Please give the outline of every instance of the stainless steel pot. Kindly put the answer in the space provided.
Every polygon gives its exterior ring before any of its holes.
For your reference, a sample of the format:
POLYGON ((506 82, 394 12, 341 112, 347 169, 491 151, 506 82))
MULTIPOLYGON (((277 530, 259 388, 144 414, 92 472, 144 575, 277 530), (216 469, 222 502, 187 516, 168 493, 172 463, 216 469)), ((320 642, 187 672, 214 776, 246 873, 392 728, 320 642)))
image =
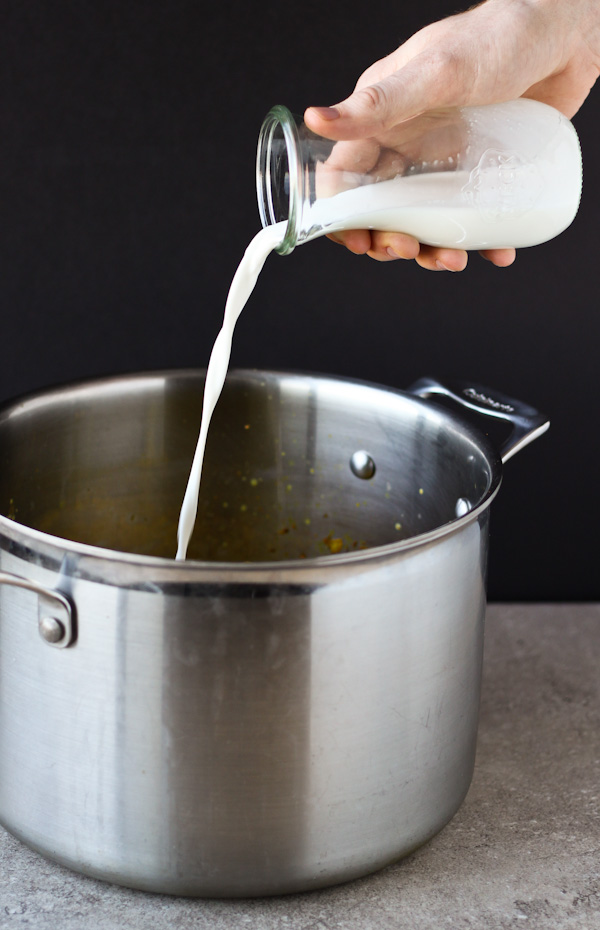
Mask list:
POLYGON ((211 429, 196 539, 188 563, 174 561, 177 519, 199 423, 203 373, 172 372, 84 383, 31 396, 0 410, 0 821, 17 837, 51 858, 90 875, 147 890, 198 896, 253 896, 312 889, 363 875, 403 856, 433 836, 454 815, 469 786, 474 761, 481 672, 489 505, 500 486, 501 462, 549 425, 533 410, 481 387, 421 381, 407 393, 340 379, 276 373, 231 372, 211 429), (499 452, 464 418, 425 398, 437 394, 511 424, 511 435, 499 452))

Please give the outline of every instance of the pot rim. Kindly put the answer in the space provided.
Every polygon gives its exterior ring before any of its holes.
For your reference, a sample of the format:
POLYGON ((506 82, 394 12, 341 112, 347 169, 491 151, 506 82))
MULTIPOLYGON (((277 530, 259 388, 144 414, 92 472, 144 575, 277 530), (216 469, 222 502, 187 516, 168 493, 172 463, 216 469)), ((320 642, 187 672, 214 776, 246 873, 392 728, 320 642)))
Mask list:
MULTIPOLYGON (((424 399, 408 391, 365 380, 313 372, 232 368, 229 376, 307 378, 362 386, 402 397, 428 410, 432 407, 453 422, 480 447, 490 466, 490 484, 482 499, 465 514, 440 525, 432 530, 400 540, 355 551, 326 554, 312 557, 248 562, 188 560, 146 555, 96 546, 57 536, 32 528, 0 513, 0 548, 25 558, 34 553, 36 562, 43 565, 60 564, 70 557, 83 560, 90 571, 94 564, 120 566, 127 575, 127 568, 143 572, 144 576, 158 574, 170 582, 188 583, 192 580, 204 580, 210 575, 222 582, 259 580, 280 581, 288 571, 298 580, 300 575, 307 575, 353 564, 357 566, 379 560, 388 560, 431 544, 462 529, 479 518, 488 508, 498 492, 502 478, 502 461, 498 451, 485 435, 465 418, 429 398, 424 399)), ((185 368, 153 370, 138 373, 79 379, 29 393, 6 401, 0 405, 0 416, 24 404, 48 398, 63 391, 136 381, 194 377, 204 374, 206 369, 185 368)))

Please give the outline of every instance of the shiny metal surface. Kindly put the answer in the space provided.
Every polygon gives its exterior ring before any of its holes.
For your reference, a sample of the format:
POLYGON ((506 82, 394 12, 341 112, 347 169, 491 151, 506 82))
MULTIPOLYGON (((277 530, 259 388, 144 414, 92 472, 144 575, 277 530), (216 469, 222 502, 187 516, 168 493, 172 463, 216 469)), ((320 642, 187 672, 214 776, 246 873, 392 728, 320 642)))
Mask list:
POLYGON ((438 395, 449 398, 460 405, 489 417, 500 419, 509 423, 512 428, 509 435, 500 448, 500 453, 503 464, 515 454, 548 430, 550 422, 544 415, 525 403, 487 387, 465 382, 446 383, 430 378, 422 378, 410 388, 412 393, 422 397, 434 397, 438 395))
POLYGON ((77 610, 77 637, 69 649, 49 649, 35 627, 37 593, 27 587, 0 584, 0 821, 30 846, 84 873, 148 890, 202 896, 251 896, 312 889, 364 875, 406 854, 438 832, 457 810, 470 784, 475 750, 482 653, 489 504, 500 482, 500 459, 479 433, 435 405, 399 392, 334 379, 248 372, 232 373, 211 435, 195 559, 184 564, 173 560, 177 517, 200 417, 202 374, 179 372, 79 385, 27 399, 0 412, 0 570, 58 593, 77 610), (368 482, 353 475, 349 457, 364 445, 378 465, 368 482), (473 509, 456 519, 458 500, 468 499, 473 509))
POLYGON ((0 586, 4 585, 18 587, 32 592, 38 596, 38 629, 43 639, 49 644, 59 648, 66 648, 75 640, 75 625, 74 610, 68 599, 62 594, 27 578, 4 572, 0 572, 0 586))

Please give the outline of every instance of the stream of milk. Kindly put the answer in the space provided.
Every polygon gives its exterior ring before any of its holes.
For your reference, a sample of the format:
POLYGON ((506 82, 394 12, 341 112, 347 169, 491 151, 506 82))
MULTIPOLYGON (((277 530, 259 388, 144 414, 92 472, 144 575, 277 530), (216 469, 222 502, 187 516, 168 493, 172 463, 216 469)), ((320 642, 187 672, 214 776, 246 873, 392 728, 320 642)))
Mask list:
POLYGON ((179 518, 177 560, 185 559, 196 517, 204 454, 210 421, 224 384, 228 368, 235 325, 256 283, 261 270, 269 254, 282 240, 287 224, 282 222, 263 229, 252 239, 232 280, 226 302, 222 327, 215 341, 210 357, 206 375, 199 437, 179 518))
MULTIPOLYGON (((465 249, 482 249, 532 246, 556 236, 571 223, 578 208, 581 174, 580 165, 567 163, 578 156, 569 151, 565 156, 567 161, 559 166, 560 184, 546 185, 545 197, 536 203, 540 180, 528 165, 519 183, 502 184, 497 168, 475 172, 451 171, 401 177, 349 190, 319 201, 310 207, 304 225, 309 232, 303 242, 342 229, 366 228, 404 232, 427 244, 465 249)), ((204 452, 210 420, 224 384, 228 367, 235 324, 251 293, 269 253, 283 241, 287 225, 285 221, 262 229, 250 243, 232 280, 226 303, 223 324, 213 347, 207 370, 199 437, 179 519, 177 559, 184 560, 196 518, 204 452)))

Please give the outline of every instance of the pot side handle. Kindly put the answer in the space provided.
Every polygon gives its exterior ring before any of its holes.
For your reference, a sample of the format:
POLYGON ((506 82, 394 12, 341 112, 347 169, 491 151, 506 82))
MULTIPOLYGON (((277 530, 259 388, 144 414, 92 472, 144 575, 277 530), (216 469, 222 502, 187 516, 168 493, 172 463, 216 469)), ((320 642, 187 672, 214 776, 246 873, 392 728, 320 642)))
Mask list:
POLYGON ((75 616, 74 607, 66 596, 41 584, 11 573, 0 572, 0 584, 26 589, 38 595, 38 628, 41 636, 45 642, 56 648, 66 648, 74 642, 76 637, 75 616))
POLYGON ((433 378, 423 377, 408 388, 409 393, 425 398, 435 395, 443 395, 461 406, 477 412, 482 415, 504 420, 512 425, 512 431, 499 450, 503 464, 524 447, 547 431, 550 425, 548 418, 530 406, 482 385, 459 381, 443 382, 433 378))

